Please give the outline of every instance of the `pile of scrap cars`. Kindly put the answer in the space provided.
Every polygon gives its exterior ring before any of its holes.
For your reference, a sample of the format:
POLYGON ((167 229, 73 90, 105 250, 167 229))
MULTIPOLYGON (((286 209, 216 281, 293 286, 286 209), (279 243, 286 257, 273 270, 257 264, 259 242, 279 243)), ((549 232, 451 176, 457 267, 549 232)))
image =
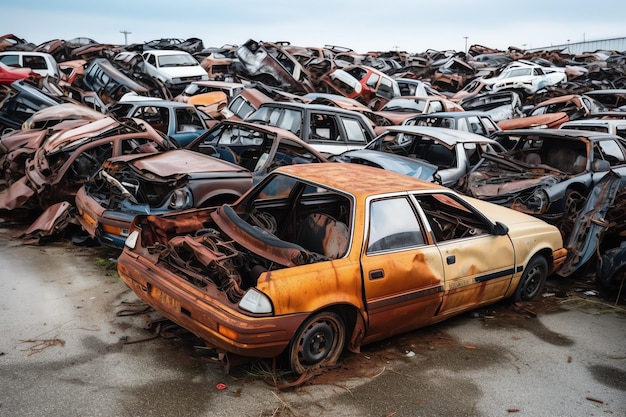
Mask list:
POLYGON ((86 239, 121 250, 117 264, 123 281, 158 312, 198 336, 224 365, 245 357, 279 358, 300 378, 334 365, 344 348, 357 352, 361 345, 505 299, 528 302, 540 293, 548 275, 594 274, 597 287, 607 290, 619 301, 626 275, 625 204, 626 144, 626 53, 605 51, 577 56, 559 50, 527 51, 512 47, 504 51, 473 44, 466 52, 428 50, 420 54, 397 51, 360 53, 340 46, 302 47, 285 42, 247 41, 241 44, 205 48, 200 39, 163 39, 125 46, 101 44, 88 38, 50 41, 38 46, 12 35, 0 36, 0 163, 4 182, 0 200, 0 218, 19 226, 24 242, 40 244, 72 233, 76 242, 86 239), (58 67, 58 76, 35 72, 51 62, 58 67), (187 65, 204 69, 205 75, 172 70, 187 65), (166 78, 158 75, 176 57, 187 64, 173 64, 166 78), (32 62, 31 71, 15 69, 32 62))

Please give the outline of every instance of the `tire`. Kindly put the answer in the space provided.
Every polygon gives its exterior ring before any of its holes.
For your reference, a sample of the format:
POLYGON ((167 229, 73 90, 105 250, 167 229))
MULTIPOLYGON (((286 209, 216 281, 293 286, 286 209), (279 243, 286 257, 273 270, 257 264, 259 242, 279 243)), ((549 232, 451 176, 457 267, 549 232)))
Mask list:
POLYGON ((530 260, 525 269, 514 295, 514 302, 525 301, 530 301, 536 298, 542 290, 546 282, 548 271, 548 263, 543 256, 535 256, 530 260))
POLYGON ((341 354, 345 343, 345 327, 343 321, 340 316, 332 312, 327 311, 316 314, 305 322, 294 335, 289 347, 289 360, 291 368, 294 374, 301 375, 312 370, 335 365, 341 354))

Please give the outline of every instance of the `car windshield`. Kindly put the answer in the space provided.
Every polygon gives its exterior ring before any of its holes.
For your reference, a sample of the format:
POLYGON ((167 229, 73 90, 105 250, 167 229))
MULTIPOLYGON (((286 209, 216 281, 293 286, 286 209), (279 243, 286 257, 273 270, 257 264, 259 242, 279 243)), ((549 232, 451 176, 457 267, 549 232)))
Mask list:
POLYGON ((187 66, 191 66, 198 65, 197 61, 191 56, 186 54, 178 54, 174 55, 165 55, 157 57, 158 61, 159 67, 164 67, 187 66))
POLYGON ((427 102, 426 100, 412 99, 391 99, 386 105, 381 108, 381 111, 406 112, 423 112, 426 106, 427 102))

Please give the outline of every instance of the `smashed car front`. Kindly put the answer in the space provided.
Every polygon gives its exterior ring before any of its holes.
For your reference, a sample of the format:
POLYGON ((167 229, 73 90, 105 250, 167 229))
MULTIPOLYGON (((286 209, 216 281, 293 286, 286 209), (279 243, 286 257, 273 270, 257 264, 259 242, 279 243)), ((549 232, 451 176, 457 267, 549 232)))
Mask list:
MULTIPOLYGON (((139 216, 135 219, 124 249, 118 261, 118 270, 123 281, 143 299, 159 312, 204 340, 209 346, 242 356, 275 357, 285 349, 293 332, 305 318, 306 313, 275 317, 273 300, 254 286, 259 276, 267 272, 267 266, 277 270, 301 261, 302 253, 295 245, 279 248, 267 258, 258 256, 222 231, 213 217, 216 208, 197 211, 189 211, 168 217, 139 216), (271 259, 277 260, 273 267, 271 259)), ((254 245, 256 240, 248 235, 246 246, 254 245)), ((273 240, 269 233, 258 230, 258 234, 273 240)), ((232 233, 236 229, 226 226, 232 233)), ((268 248, 259 248, 261 253, 268 248)), ((236 233, 240 239, 244 235, 236 233)))
POLYGON ((472 170, 462 181, 462 188, 464 192, 473 197, 517 210, 524 213, 534 215, 541 215, 547 213, 556 196, 553 188, 558 184, 566 180, 569 176, 556 170, 537 168, 530 169, 527 165, 513 159, 507 159, 502 155, 486 155, 483 161, 472 170))
POLYGON ((157 214, 197 207, 208 202, 214 196, 216 204, 226 201, 233 201, 252 185, 252 178, 249 172, 231 164, 185 150, 174 150, 167 153, 143 156, 131 155, 110 159, 103 164, 103 168, 87 182, 79 191, 76 198, 76 203, 81 224, 85 230, 105 244, 121 248, 127 236, 131 221, 137 214, 157 214))

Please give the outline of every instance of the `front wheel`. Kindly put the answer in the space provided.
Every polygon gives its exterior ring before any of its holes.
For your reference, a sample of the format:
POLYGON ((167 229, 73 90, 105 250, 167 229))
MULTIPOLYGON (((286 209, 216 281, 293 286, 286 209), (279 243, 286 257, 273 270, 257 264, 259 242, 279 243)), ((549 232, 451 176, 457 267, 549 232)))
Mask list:
POLYGON ((291 369, 295 374, 300 375, 313 370, 334 365, 341 355, 345 341, 345 327, 343 321, 340 316, 332 312, 322 312, 311 317, 295 334, 289 347, 289 358, 291 369))
POLYGON ((537 297, 544 287, 548 273, 548 263, 543 256, 535 256, 530 260, 525 269, 514 295, 514 302, 525 301, 530 301, 537 297))

